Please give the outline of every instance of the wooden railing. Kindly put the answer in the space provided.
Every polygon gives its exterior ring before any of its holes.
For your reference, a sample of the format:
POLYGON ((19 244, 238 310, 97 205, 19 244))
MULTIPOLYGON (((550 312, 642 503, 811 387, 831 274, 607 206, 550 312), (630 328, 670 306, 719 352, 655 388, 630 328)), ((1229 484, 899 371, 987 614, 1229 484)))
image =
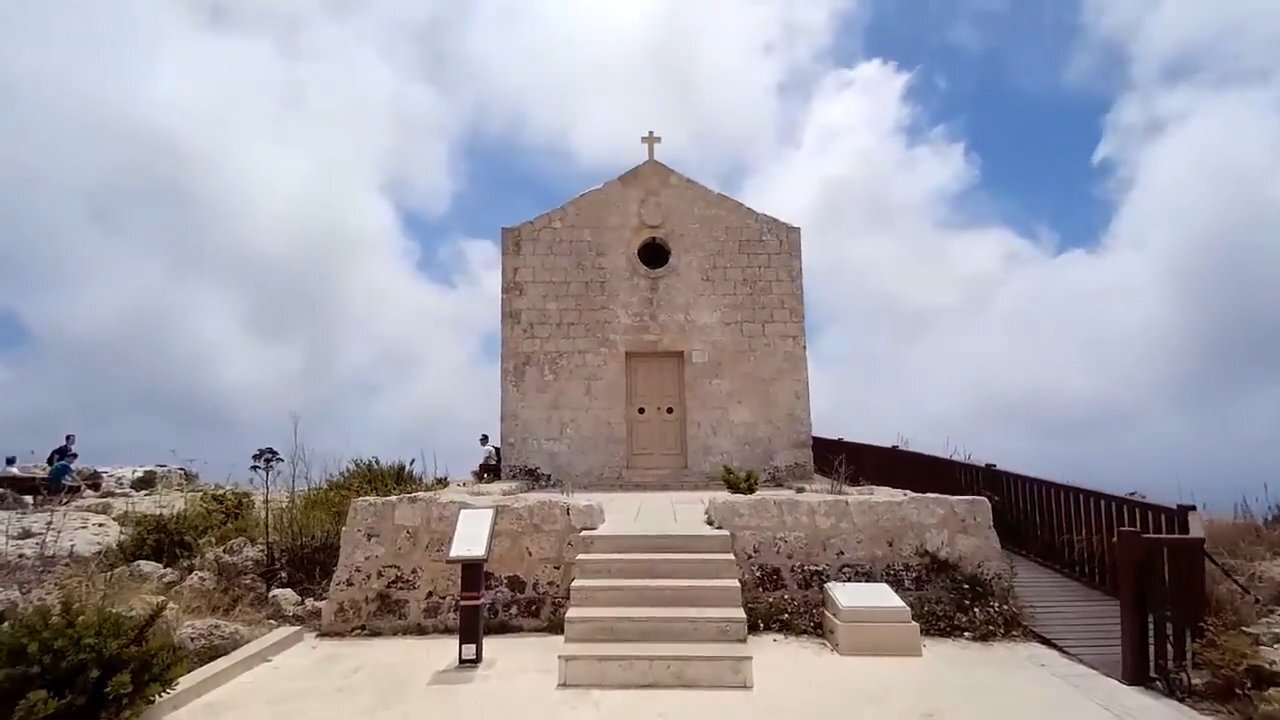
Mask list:
POLYGON ((995 529, 1005 549, 1026 556, 1121 601, 1123 682, 1144 685, 1154 676, 1165 680, 1187 662, 1187 639, 1198 637, 1205 609, 1204 539, 1194 505, 1168 506, 1133 497, 1121 496, 1002 470, 993 464, 980 465, 907 450, 814 436, 813 449, 816 471, 822 476, 854 484, 870 484, 924 493, 982 496, 990 501, 995 529))

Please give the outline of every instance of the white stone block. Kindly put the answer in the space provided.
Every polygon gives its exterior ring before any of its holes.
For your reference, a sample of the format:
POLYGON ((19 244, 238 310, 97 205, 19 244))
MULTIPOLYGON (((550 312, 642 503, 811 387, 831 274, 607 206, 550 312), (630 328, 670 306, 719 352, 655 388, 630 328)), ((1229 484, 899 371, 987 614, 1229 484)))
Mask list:
POLYGON ((922 642, 918 625, 914 622, 900 623, 842 623, 835 620, 830 613, 824 612, 824 636, 839 655, 882 656, 922 656, 922 642))
POLYGON ((909 608, 888 585, 881 583, 827 583, 824 589, 825 609, 823 618, 824 636, 839 655, 902 656, 921 656, 922 642, 918 624, 912 621, 909 608))
POLYGON ((825 608, 837 621, 845 623, 889 623, 912 622, 910 609, 886 583, 830 582, 824 585, 825 608))

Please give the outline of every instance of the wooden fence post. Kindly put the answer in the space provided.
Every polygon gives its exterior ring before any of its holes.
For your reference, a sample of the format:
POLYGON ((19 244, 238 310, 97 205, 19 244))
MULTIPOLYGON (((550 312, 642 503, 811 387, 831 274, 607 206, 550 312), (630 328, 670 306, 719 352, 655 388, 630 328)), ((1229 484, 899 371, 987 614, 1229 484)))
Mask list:
POLYGON ((1134 528, 1121 528, 1117 530, 1116 553, 1116 565, 1120 611, 1121 633, 1121 682, 1130 685, 1144 686, 1150 681, 1150 646, 1148 634, 1148 614, 1145 601, 1145 549, 1141 532, 1134 528))
POLYGON ((1203 522, 1195 504, 1177 504, 1176 509, 1184 517, 1185 532, 1190 538, 1195 538, 1183 553, 1185 568, 1184 581, 1186 586, 1183 592, 1188 593, 1186 604, 1190 634, 1195 641, 1203 637, 1208 591, 1206 573, 1206 551, 1203 522))

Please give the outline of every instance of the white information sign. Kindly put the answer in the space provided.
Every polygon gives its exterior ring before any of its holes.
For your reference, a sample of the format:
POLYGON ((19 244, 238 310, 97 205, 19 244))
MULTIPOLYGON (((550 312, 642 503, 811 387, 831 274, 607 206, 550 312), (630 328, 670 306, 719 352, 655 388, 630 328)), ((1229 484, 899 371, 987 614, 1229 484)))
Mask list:
POLYGON ((487 508, 464 508, 459 512, 447 559, 450 561, 483 560, 487 558, 496 509, 489 507, 487 508))
POLYGON ((462 644, 460 654, 462 660, 472 661, 476 659, 477 652, 477 648, 475 644, 462 644))

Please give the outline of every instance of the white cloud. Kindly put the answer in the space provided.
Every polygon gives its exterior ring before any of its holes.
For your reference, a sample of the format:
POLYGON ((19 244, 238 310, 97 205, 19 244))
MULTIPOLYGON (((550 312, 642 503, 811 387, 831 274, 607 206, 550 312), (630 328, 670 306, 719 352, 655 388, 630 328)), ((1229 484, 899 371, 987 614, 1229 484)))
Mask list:
POLYGON ((900 432, 937 450, 948 437, 995 461, 1119 488, 1171 486, 1180 475, 1185 488, 1222 499, 1222 492, 1253 491, 1275 471, 1268 453, 1280 423, 1280 308, 1267 300, 1280 276, 1280 217, 1274 213, 1280 185, 1279 43, 1263 42, 1249 25, 1278 26, 1260 5, 1241 13, 1240 3, 1209 19, 1215 9, 1169 1, 1140 16, 1111 17, 1112 3, 1088 8, 1087 25, 1131 70, 1109 119, 1099 156, 1115 163, 1115 215, 1096 251, 1059 254, 1001 227, 964 219, 963 191, 976 179, 977 158, 966 157, 962 143, 939 133, 913 135, 903 72, 875 62, 830 76, 811 101, 808 127, 783 160, 759 172, 748 186, 749 198, 806 228, 806 280, 812 312, 824 321, 812 339, 816 425, 827 432, 890 441, 900 432), (1255 40, 1231 50, 1234 27, 1255 40))
POLYGON ((0 432, 6 445, 43 450, 66 430, 78 430, 89 461, 149 459, 175 448, 181 455, 217 458, 220 469, 279 434, 290 410, 301 412, 313 442, 337 452, 397 453, 438 449, 455 470, 471 459, 476 432, 496 429, 497 371, 480 350, 499 315, 495 245, 475 242, 442 253, 450 283, 432 282, 413 268, 420 252, 398 224, 398 207, 433 214, 449 206, 461 142, 480 129, 559 149, 572 161, 601 167, 637 157, 640 129, 668 127, 670 154, 721 172, 753 135, 774 133, 782 113, 781 86, 807 73, 829 37, 834 4, 735 3, 615 5, 581 2, 544 4, 533 14, 527 3, 311 2, 262 3, 234 0, 159 5, 138 1, 53 7, 9 3, 0 8, 0 211, 6 225, 0 247, 11 274, 1 306, 31 331, 32 344, 0 369, 5 400, 0 432))
POLYGON ((1087 38, 1126 68, 1099 153, 1116 171, 1114 219, 1095 251, 1063 253, 965 211, 980 163, 945 131, 920 132, 902 69, 875 60, 847 69, 829 67, 828 48, 846 3, 587 3, 249 2, 245 0, 162 5, 137 1, 53 9, 37 4, 0 5, 0 250, 11 273, 0 305, 33 332, 33 345, 0 367, 0 437, 42 452, 67 428, 80 431, 87 453, 143 461, 172 449, 229 464, 262 442, 281 441, 288 411, 300 411, 312 440, 331 452, 396 454, 435 449, 456 469, 471 460, 473 435, 496 427, 498 372, 480 348, 497 323, 497 254, 492 243, 470 240, 442 252, 451 282, 433 282, 415 269, 420 254, 397 222, 397 207, 434 215, 449 206, 467 137, 492 133, 595 172, 619 169, 640 156, 635 136, 651 127, 664 135, 663 158, 713 182, 745 167, 744 198, 805 228, 816 424, 822 431, 889 442, 899 431, 932 450, 949 437, 1002 464, 1119 487, 1156 486, 1177 474, 1186 486, 1264 479, 1280 411, 1280 316, 1268 292, 1279 278, 1280 110, 1272 4, 1163 2, 1141 15, 1102 2, 1086 6, 1087 38))
POLYGON ((416 248, 399 228, 395 202, 426 208, 444 208, 452 191, 448 156, 464 125, 448 111, 426 69, 393 57, 394 39, 307 2, 261 11, 255 2, 158 5, 154 3, 79 4, 78 12, 11 3, 0 11, 0 88, 6 111, 0 122, 0 214, 9 226, 0 245, 14 272, 4 303, 31 331, 35 345, 16 360, 6 390, 5 440, 41 449, 65 430, 79 430, 89 458, 178 452, 230 462, 277 433, 290 408, 298 410, 323 445, 382 453, 457 448, 493 416, 495 373, 479 359, 484 324, 496 314, 494 247, 467 245, 454 287, 427 282, 413 267, 416 248))

